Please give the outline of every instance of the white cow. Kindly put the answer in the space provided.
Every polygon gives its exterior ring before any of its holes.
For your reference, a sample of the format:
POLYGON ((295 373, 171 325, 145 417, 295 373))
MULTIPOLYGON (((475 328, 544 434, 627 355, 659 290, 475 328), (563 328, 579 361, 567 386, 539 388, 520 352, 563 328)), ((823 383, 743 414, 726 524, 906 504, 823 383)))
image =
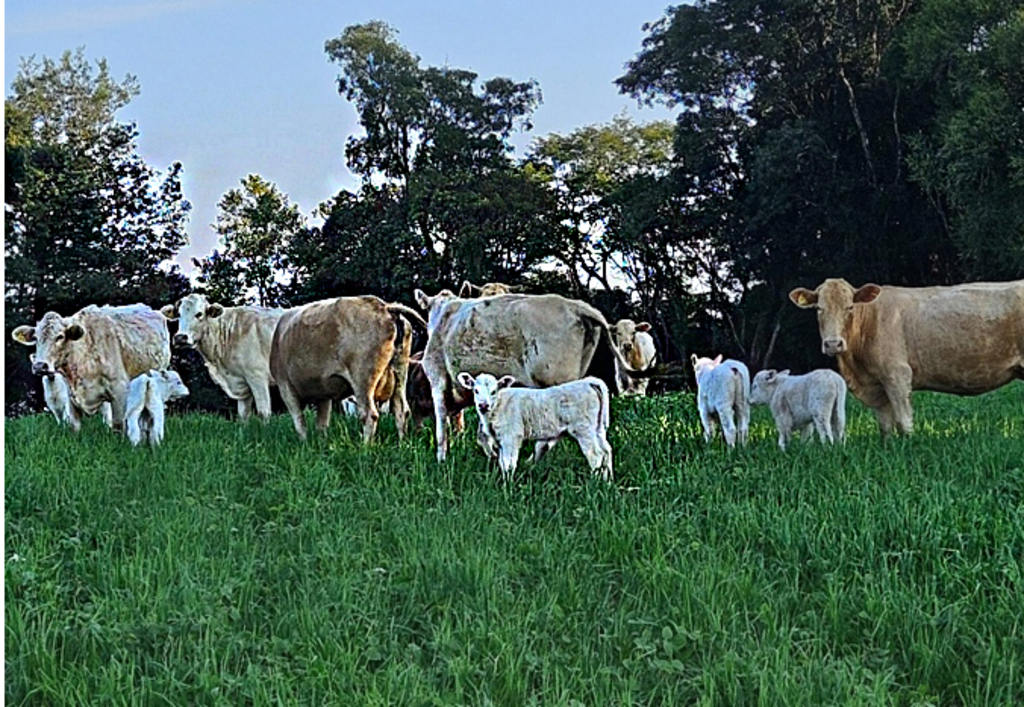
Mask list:
MULTIPOLYGON (((42 380, 44 399, 48 409, 54 416, 59 425, 67 424, 76 432, 80 431, 82 411, 73 404, 67 380, 63 375, 54 371, 51 375, 43 375, 42 380)), ((101 415, 108 428, 113 426, 112 410, 110 403, 103 403, 100 408, 101 415)), ((35 353, 29 353, 30 363, 35 364, 35 353)))
POLYGON ((490 451, 497 452, 500 469, 506 481, 510 480, 515 470, 521 445, 526 440, 537 440, 534 459, 538 460, 565 434, 576 439, 592 470, 606 480, 613 478, 612 450, 607 440, 609 420, 609 392, 605 383, 598 378, 590 377, 542 389, 509 387, 516 381, 513 376, 507 375, 498 380, 492 374, 482 373, 475 377, 466 372, 459 372, 458 382, 464 387, 473 391, 475 404, 481 421, 481 436, 490 437, 490 451))
POLYGON ((152 370, 133 378, 129 384, 126 421, 127 435, 131 443, 136 446, 146 439, 152 445, 160 445, 164 436, 165 403, 188 396, 189 392, 178 373, 172 370, 152 370))
POLYGON ((847 386, 841 375, 829 369, 819 369, 804 375, 791 375, 789 371, 763 370, 754 377, 751 390, 751 403, 769 405, 779 432, 779 447, 785 449, 794 429, 804 432, 805 439, 812 436, 812 424, 822 442, 845 441, 845 407, 847 386))
POLYGON ((173 304, 164 306, 160 311, 167 319, 180 321, 178 331, 173 338, 174 346, 185 346, 197 349, 202 356, 210 376, 236 402, 240 419, 245 420, 251 415, 254 406, 259 417, 265 420, 271 416, 270 387, 276 384, 271 374, 269 360, 274 331, 285 310, 252 306, 228 307, 209 302, 204 295, 191 294, 173 304))
MULTIPOLYGON (((637 323, 630 319, 621 319, 611 327, 613 338, 623 357, 634 370, 646 370, 654 365, 657 354, 654 338, 648 333, 652 325, 646 322, 637 323)), ((619 384, 625 394, 645 395, 649 381, 645 379, 633 379, 626 375, 620 375, 619 384)))
POLYGON ((694 368, 698 388, 697 401, 706 443, 710 442, 716 428, 716 418, 721 427, 728 447, 747 443, 750 417, 750 375, 744 363, 730 359, 723 361, 721 354, 713 359, 691 355, 691 362, 694 368))

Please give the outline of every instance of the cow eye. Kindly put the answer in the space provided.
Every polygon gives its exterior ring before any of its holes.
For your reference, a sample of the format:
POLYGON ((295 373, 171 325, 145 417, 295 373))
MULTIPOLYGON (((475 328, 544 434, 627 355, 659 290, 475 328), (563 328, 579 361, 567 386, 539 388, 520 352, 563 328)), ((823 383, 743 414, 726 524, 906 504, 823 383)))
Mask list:
POLYGON ((58 342, 63 340, 64 338, 64 334, 62 333, 60 334, 59 334, 55 337, 55 341, 57 341, 58 342))
POLYGON ((200 319, 203 317, 203 313, 201 312, 197 312, 195 316, 196 319, 200 319))

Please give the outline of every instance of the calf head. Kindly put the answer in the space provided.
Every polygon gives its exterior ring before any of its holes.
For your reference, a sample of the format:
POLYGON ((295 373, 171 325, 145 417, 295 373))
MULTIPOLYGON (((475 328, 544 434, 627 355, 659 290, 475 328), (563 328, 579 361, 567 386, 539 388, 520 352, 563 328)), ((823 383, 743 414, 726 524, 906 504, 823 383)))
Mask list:
POLYGON ((183 382, 178 372, 171 370, 164 370, 162 371, 153 371, 151 375, 159 377, 162 390, 162 398, 167 402, 183 398, 188 396, 190 392, 183 382))
POLYGON ((691 357, 691 363, 694 369, 695 377, 699 385, 702 376, 716 367, 722 362, 722 355, 720 354, 713 359, 705 357, 699 357, 694 353, 691 357))
POLYGON ((160 310, 164 317, 172 321, 178 320, 179 324, 178 332, 173 336, 173 345, 181 347, 198 347, 210 328, 208 322, 222 316, 224 309, 222 305, 209 302, 206 297, 200 294, 190 294, 173 305, 167 305, 160 310))
POLYGON ((74 343, 83 338, 85 332, 82 326, 53 312, 47 312, 34 328, 26 325, 17 327, 12 333, 12 340, 27 346, 34 346, 36 350, 32 362, 32 372, 37 375, 51 377, 66 365, 74 343))
POLYGON ((827 279, 813 291, 805 288, 794 289, 789 296, 792 302, 803 309, 816 308, 823 353, 830 356, 836 356, 847 351, 853 323, 856 304, 868 304, 874 301, 881 292, 881 288, 874 284, 868 284, 856 289, 843 279, 827 279))
POLYGON ((507 375, 499 379, 488 373, 482 373, 475 377, 466 372, 460 372, 457 377, 459 384, 473 392, 476 407, 481 416, 489 413, 495 405, 497 392, 501 389, 511 386, 516 381, 513 376, 507 375))
POLYGON ((780 372, 770 369, 761 371, 755 375, 751 385, 750 400, 751 404, 766 404, 770 403, 772 397, 779 384, 790 375, 790 370, 785 370, 780 372))

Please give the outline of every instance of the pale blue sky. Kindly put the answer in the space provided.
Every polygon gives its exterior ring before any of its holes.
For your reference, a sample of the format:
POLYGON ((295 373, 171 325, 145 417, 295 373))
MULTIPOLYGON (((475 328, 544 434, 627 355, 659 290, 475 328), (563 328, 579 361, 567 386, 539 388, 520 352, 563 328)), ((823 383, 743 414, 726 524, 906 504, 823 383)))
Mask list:
POLYGON ((336 92, 337 65, 329 63, 322 46, 349 25, 380 18, 398 30, 398 41, 421 58, 421 65, 445 65, 475 71, 483 80, 497 76, 538 80, 545 100, 534 116, 534 130, 514 140, 520 156, 533 138, 608 121, 624 109, 641 121, 669 118, 666 108, 640 108, 611 83, 641 48, 643 23, 658 20, 670 4, 664 0, 558 1, 526 0, 487 2, 416 0, 379 0, 375 2, 283 2, 228 0, 7 0, 5 8, 5 90, 17 72, 20 56, 58 57, 64 50, 84 46, 89 60, 105 57, 115 78, 134 73, 142 91, 118 118, 138 123, 140 152, 149 164, 162 170, 175 161, 183 162, 185 195, 194 206, 188 230, 191 241, 177 259, 190 272, 189 258, 208 254, 216 244, 215 223, 219 198, 249 173, 257 173, 277 184, 307 217, 318 203, 357 183, 344 165, 344 140, 359 129, 354 108, 336 92))

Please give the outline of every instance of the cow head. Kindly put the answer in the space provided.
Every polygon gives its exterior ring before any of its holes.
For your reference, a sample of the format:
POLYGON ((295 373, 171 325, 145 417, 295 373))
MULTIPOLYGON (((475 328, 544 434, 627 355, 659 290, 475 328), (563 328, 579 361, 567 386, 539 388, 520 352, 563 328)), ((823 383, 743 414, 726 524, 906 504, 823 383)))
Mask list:
POLYGON ((224 308, 219 304, 209 302, 206 297, 200 294, 190 294, 173 305, 168 305, 159 310, 166 318, 179 321, 179 328, 173 339, 173 345, 181 347, 197 347, 208 333, 209 327, 208 322, 217 318, 223 314, 224 308))
POLYGON ((794 289, 789 296, 796 306, 807 309, 814 307, 817 311, 819 330, 822 341, 822 353, 831 356, 836 356, 847 351, 851 327, 853 323, 856 304, 870 304, 880 295, 881 289, 878 285, 868 284, 856 289, 843 279, 827 279, 813 291, 803 288, 794 289))
POLYGON ((497 392, 501 389, 508 387, 515 383, 515 378, 509 374, 497 380, 492 374, 482 373, 475 377, 466 372, 460 372, 457 377, 458 381, 463 387, 473 391, 475 404, 479 413, 485 416, 495 405, 497 392))
POLYGON ((456 299, 456 295, 450 290, 446 289, 442 290, 435 296, 431 297, 421 290, 417 288, 414 292, 414 296, 418 306, 428 312, 428 334, 432 333, 443 312, 447 305, 451 300, 456 299))
POLYGON ((34 346, 36 350, 32 362, 32 372, 37 375, 51 377, 66 364, 72 345, 84 336, 85 332, 82 326, 53 312, 47 312, 34 328, 24 325, 16 328, 12 333, 12 340, 27 346, 34 346))
POLYGON ((630 319, 621 319, 611 329, 612 334, 616 345, 622 353, 624 358, 628 360, 633 350, 636 346, 635 336, 637 332, 648 332, 651 328, 650 324, 646 322, 636 323, 630 319))
POLYGON ((778 371, 769 369, 761 371, 755 376, 751 384, 750 401, 753 404, 768 404, 778 387, 790 374, 790 370, 778 371))

